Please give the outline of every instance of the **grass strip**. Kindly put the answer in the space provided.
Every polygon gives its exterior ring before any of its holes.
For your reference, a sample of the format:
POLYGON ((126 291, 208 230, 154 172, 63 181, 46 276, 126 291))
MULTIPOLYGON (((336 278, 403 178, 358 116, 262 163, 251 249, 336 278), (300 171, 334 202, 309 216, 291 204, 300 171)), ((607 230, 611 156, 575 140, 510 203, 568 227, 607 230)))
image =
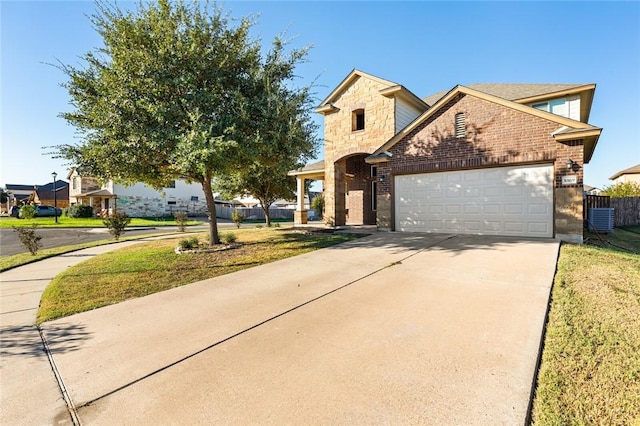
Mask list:
MULTIPOLYGON (((43 322, 162 291, 172 288, 215 277, 341 243, 359 237, 354 235, 310 234, 293 230, 264 228, 233 231, 241 247, 233 249, 206 253, 178 254, 174 251, 180 238, 141 243, 131 247, 109 252, 88 260, 68 269, 54 278, 43 294, 37 317, 38 325, 43 322)), ((201 240, 205 240, 205 234, 200 234, 201 240)))
MULTIPOLYGON (((616 229, 612 235, 602 235, 605 246, 562 244, 554 285, 532 415, 534 425, 584 425, 591 424, 640 425, 640 254, 640 235, 633 229, 616 229)), ((600 238, 589 238, 590 242, 600 245, 600 238)))

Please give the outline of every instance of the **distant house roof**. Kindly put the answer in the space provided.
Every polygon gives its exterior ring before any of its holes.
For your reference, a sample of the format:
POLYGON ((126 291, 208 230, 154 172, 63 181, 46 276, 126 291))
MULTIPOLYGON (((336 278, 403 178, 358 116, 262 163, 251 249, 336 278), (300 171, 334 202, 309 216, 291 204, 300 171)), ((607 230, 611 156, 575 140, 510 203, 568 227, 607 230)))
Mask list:
POLYGON ((613 180, 623 175, 628 174, 640 174, 640 164, 639 164, 618 172, 608 179, 613 180))
POLYGON ((20 191, 33 191, 36 186, 37 185, 32 185, 12 184, 6 184, 6 190, 11 191, 19 190, 20 191))
MULTIPOLYGON (((69 183, 63 180, 56 180, 55 184, 56 190, 57 192, 61 189, 69 186, 69 183)), ((51 182, 44 185, 41 185, 37 186, 38 191, 39 190, 48 191, 53 191, 53 182, 51 182)))

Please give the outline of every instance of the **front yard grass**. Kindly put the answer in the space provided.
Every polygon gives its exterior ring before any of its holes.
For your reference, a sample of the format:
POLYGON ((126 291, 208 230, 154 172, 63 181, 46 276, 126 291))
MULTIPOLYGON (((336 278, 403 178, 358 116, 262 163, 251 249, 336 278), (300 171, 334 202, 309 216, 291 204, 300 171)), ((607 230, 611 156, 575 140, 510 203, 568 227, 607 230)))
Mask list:
POLYGON ((587 241, 598 245, 579 245, 563 244, 558 263, 533 408, 532 418, 535 425, 640 425, 640 226, 616 229, 611 236, 587 235, 587 241))
MULTIPOLYGON (((52 281, 43 294, 37 317, 37 324, 58 318, 166 290, 175 287, 222 275, 348 241, 358 236, 352 235, 310 234, 283 228, 233 230, 240 248, 209 253, 177 254, 173 251, 182 237, 138 244, 134 246, 107 253, 81 263, 64 271, 52 281)), ((204 241, 206 234, 200 234, 200 240, 204 241)))
MULTIPOLYGON (((54 217, 38 217, 31 219, 20 219, 12 217, 5 217, 0 217, 0 228, 7 228, 29 226, 36 224, 41 228, 104 228, 105 226, 101 218, 72 218, 64 216, 59 216, 57 225, 54 217)), ((160 218, 132 218, 131 222, 127 227, 135 227, 178 226, 174 219, 160 218)), ((191 220, 186 225, 197 225, 202 224, 202 222, 191 220)))

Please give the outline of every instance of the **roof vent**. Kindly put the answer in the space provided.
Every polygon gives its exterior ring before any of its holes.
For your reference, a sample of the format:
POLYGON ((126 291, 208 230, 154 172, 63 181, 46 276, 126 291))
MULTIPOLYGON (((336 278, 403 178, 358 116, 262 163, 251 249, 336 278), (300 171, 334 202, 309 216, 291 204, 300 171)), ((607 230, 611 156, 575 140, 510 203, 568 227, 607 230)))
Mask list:
POLYGON ((462 138, 466 136, 466 131, 465 114, 463 113, 459 113, 455 115, 455 137, 458 138, 462 138))

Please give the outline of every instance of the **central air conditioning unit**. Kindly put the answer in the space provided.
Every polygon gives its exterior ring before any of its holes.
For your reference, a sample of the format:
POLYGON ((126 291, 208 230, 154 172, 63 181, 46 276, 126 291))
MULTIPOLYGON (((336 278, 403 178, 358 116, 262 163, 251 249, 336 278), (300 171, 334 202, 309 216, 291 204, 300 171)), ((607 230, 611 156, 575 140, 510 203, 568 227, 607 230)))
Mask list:
POLYGON ((614 208, 589 208, 588 213, 588 230, 593 231, 609 233, 613 232, 613 216, 614 208))

